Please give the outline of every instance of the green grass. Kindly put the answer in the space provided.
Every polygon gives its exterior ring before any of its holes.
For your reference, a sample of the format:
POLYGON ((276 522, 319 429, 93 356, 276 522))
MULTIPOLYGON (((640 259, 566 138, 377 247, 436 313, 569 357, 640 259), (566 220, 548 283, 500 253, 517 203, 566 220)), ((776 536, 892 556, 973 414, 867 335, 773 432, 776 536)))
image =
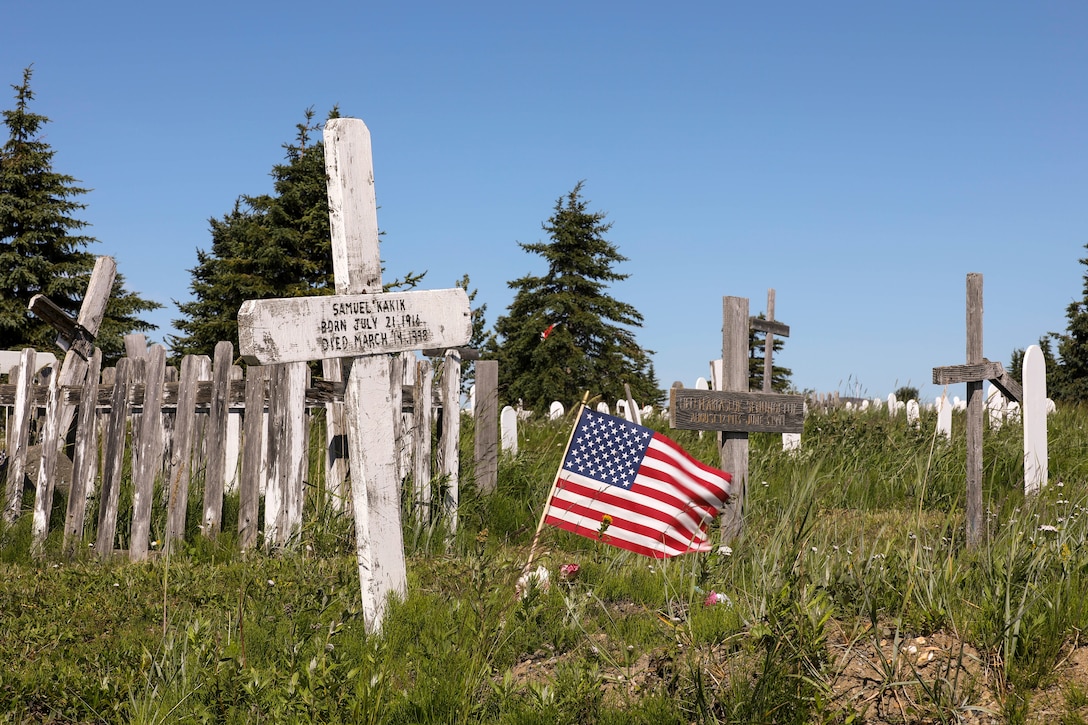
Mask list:
MULTIPOLYGON (((177 553, 140 564, 96 561, 85 548, 69 561, 54 542, 39 561, 29 554, 29 515, 0 531, 0 722, 723 723, 853 722, 886 707, 901 721, 956 722, 985 706, 1010 723, 1028 719, 1035 691, 1060 685, 1064 722, 1082 722, 1088 683, 1057 683, 1054 671, 1088 623, 1088 497, 1088 410, 1070 408, 1050 417, 1050 486, 1030 500, 1022 496, 1021 431, 1017 425, 985 433, 983 478, 987 537, 975 551, 964 547, 964 448, 962 418, 956 418, 952 440, 933 439, 934 421, 924 417, 919 431, 881 412, 812 414, 806 421, 803 451, 783 454, 778 435, 751 435, 749 505, 744 538, 729 549, 658 562, 546 528, 535 560, 551 572, 551 586, 516 599, 515 584, 569 432, 569 421, 522 424, 521 453, 501 459, 497 492, 481 497, 471 481, 471 426, 463 439, 460 527, 451 541, 442 523, 405 517, 409 592, 389 605, 381 636, 364 633, 350 516, 311 496, 297 546, 287 551, 238 553, 232 536, 203 541, 191 514, 189 543, 177 553), (845 674, 836 654, 846 650, 869 653, 871 683, 864 697, 844 691, 845 674), (935 634, 958 643, 931 666, 905 659, 912 638, 935 634), (560 582, 557 568, 567 562, 581 565, 576 579, 560 582), (729 601, 706 607, 710 591, 726 594, 729 601)), ((703 461, 715 462, 714 436, 674 430, 669 434, 703 461)), ((199 485, 194 485, 189 513, 198 512, 199 485)), ((155 509, 152 537, 165 514, 155 509)), ((238 505, 229 498, 224 520, 238 505)), ((438 497, 445 482, 431 482, 438 497)))

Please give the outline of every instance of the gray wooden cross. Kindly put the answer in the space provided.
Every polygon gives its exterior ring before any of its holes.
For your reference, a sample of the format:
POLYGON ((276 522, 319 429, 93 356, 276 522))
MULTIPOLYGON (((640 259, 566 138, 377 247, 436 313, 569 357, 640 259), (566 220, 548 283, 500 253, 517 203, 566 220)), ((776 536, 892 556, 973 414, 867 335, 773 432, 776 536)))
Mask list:
POLYGON ((750 317, 750 325, 752 329, 766 333, 764 351, 764 370, 762 388, 762 393, 771 393, 773 377, 773 339, 775 334, 785 337, 789 337, 789 326, 774 320, 775 291, 772 287, 768 292, 767 313, 765 319, 757 316, 750 317))
POLYGON ((966 283, 967 365, 933 367, 933 383, 939 385, 967 383, 966 435, 967 439, 966 466, 966 539, 969 547, 975 547, 981 542, 983 531, 982 482, 982 436, 984 411, 983 384, 987 379, 1008 398, 1020 402, 1023 398, 1022 388, 1004 369, 1001 363, 987 360, 983 355, 983 276, 978 273, 968 273, 966 283))
MULTIPOLYGON (((670 391, 670 426, 679 429, 718 431, 722 435, 721 466, 733 475, 733 494, 722 525, 722 539, 727 542, 739 537, 742 530, 748 472, 748 432, 802 433, 804 418, 804 396, 749 392, 748 350, 750 327, 760 322, 764 331, 788 335, 789 328, 781 324, 748 316, 749 302, 747 298, 723 297, 723 348, 722 391, 713 391, 673 387, 670 391)), ((770 373, 765 373, 764 384, 765 390, 770 373)))
POLYGON ((389 594, 404 596, 406 585, 400 510, 400 483, 396 474, 396 451, 389 354, 433 347, 451 348, 468 343, 471 335, 470 308, 464 289, 383 293, 370 134, 361 119, 331 119, 324 128, 325 152, 336 294, 332 296, 246 301, 239 310, 239 349, 246 361, 264 364, 352 357, 345 384, 345 412, 348 424, 348 451, 356 530, 356 548, 366 630, 379 631, 389 594))
MULTIPOLYGON (((64 388, 83 384, 93 352, 95 338, 104 318, 116 271, 116 264, 111 257, 99 257, 92 271, 78 317, 73 319, 45 296, 35 294, 28 306, 29 310, 58 330, 57 345, 67 351, 59 372, 51 381, 51 404, 47 407, 46 424, 42 436, 42 455, 40 459, 38 476, 39 488, 35 503, 33 531, 35 552, 39 551, 48 530, 55 477, 58 448, 63 441, 74 416, 74 407, 66 402, 58 392, 64 388)), ((9 470, 6 492, 5 518, 10 522, 18 514, 23 482, 23 469, 16 466, 9 470)))

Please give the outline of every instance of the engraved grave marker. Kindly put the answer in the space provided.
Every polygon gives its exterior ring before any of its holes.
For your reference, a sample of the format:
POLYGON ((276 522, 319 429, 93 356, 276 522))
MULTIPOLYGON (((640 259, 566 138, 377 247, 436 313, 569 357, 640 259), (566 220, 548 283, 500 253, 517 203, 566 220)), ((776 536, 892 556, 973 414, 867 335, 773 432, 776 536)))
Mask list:
POLYGON ((324 137, 336 295, 319 297, 246 301, 239 310, 239 346, 244 359, 264 364, 346 357, 354 358, 346 375, 344 408, 348 427, 348 454, 356 530, 356 549, 366 629, 371 632, 379 630, 389 594, 403 595, 406 588, 394 419, 401 412, 394 409, 391 390, 390 353, 437 347, 455 347, 467 343, 471 335, 468 298, 463 289, 382 293, 381 266, 369 129, 360 119, 339 118, 326 123, 324 137))

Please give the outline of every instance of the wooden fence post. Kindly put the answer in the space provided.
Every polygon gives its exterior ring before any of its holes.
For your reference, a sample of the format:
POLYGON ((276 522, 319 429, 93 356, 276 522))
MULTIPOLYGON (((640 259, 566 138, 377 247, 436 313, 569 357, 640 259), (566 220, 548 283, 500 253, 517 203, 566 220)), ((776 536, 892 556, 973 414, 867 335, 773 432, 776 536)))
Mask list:
POLYGON ((498 362, 493 360, 478 360, 475 365, 476 401, 474 414, 475 418, 474 454, 475 460, 475 477, 478 490, 484 494, 494 493, 497 485, 498 450, 498 362))
POLYGON ((162 470, 162 407, 165 370, 165 349, 159 344, 151 348, 147 362, 141 420, 138 431, 134 430, 134 449, 140 451, 133 472, 133 511, 129 551, 130 560, 139 561, 147 558, 149 539, 151 514, 156 474, 162 470))

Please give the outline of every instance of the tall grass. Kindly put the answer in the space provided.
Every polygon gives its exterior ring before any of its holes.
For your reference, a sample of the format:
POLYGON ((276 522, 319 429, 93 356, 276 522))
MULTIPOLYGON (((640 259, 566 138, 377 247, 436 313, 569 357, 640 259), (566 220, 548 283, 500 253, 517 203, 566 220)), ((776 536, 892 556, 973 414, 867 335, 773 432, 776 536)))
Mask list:
MULTIPOLYGON (((55 545, 41 561, 29 556, 29 516, 0 530, 0 722, 214 722, 527 723, 852 722, 879 715, 886 720, 955 722, 990 711, 1007 721, 1024 720, 1032 710, 1032 693, 1048 686, 1088 621, 1088 570, 1086 410, 1062 409, 1050 420, 1051 484, 1034 498, 1022 495, 1021 429, 1011 425, 984 435, 986 541, 974 551, 964 547, 963 488, 965 450, 960 417, 951 441, 933 437, 934 421, 924 418, 918 431, 879 412, 814 414, 807 418, 802 451, 783 453, 778 435, 751 435, 748 519, 742 539, 709 554, 654 561, 547 528, 535 562, 551 572, 550 586, 513 593, 542 507, 569 433, 570 420, 522 424, 521 453, 501 458, 497 492, 479 496, 467 464, 462 471, 460 526, 454 538, 432 517, 405 517, 409 592, 390 605, 380 637, 363 630, 351 517, 321 495, 309 496, 300 540, 289 551, 238 553, 229 536, 212 543, 194 535, 199 516, 199 485, 192 489, 189 544, 171 557, 139 564, 63 558, 55 545), (932 665, 918 659, 912 642, 931 635, 952 643, 932 665), (845 656, 864 654, 868 687, 863 694, 844 685, 856 681, 845 656), (579 564, 577 576, 561 581, 559 565, 579 564)), ((716 461, 714 436, 673 430, 668 433, 701 460, 716 461)), ((320 455, 311 455, 311 491, 320 493, 320 455)), ((462 462, 472 460, 471 426, 462 440, 462 462)), ((1066 689, 1072 712, 1088 687, 1066 689)), ((164 525, 164 512, 155 510, 152 536, 164 525)), ((430 482, 438 501, 445 481, 430 482)))

